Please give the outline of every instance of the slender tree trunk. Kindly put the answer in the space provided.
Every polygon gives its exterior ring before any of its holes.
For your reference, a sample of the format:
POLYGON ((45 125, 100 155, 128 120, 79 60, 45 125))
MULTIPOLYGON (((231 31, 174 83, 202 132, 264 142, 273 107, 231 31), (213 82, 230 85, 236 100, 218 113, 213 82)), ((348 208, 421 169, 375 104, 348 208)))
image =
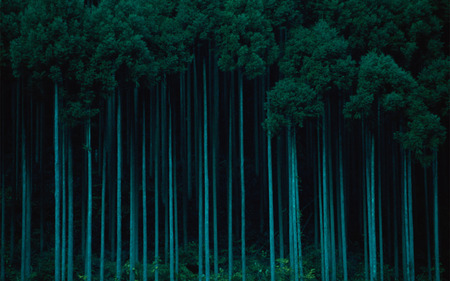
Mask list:
POLYGON ((232 233, 233 201, 233 164, 232 166, 233 158, 233 141, 234 105, 234 72, 231 75, 231 84, 229 96, 229 113, 228 148, 228 280, 231 281, 233 273, 233 237, 232 233))
POLYGON ((61 281, 61 268, 60 249, 61 245, 60 224, 60 172, 59 149, 59 121, 58 117, 59 113, 58 102, 58 86, 56 82, 54 84, 54 152, 55 162, 54 166, 55 180, 55 235, 55 281, 61 281))
POLYGON ((74 244, 73 235, 73 222, 74 224, 73 215, 73 172, 72 147, 71 132, 69 128, 68 143, 68 243, 67 274, 67 281, 73 281, 73 248, 74 244))
POLYGON ((145 100, 143 103, 143 116, 142 121, 143 119, 142 130, 142 192, 143 214, 143 281, 147 281, 148 277, 147 267, 148 259, 147 250, 148 252, 147 227, 147 207, 146 174, 146 129, 145 123, 146 119, 145 100))
POLYGON ((219 272, 219 268, 218 261, 219 263, 218 252, 218 236, 217 213, 217 161, 218 145, 219 123, 218 116, 219 118, 219 78, 217 60, 218 62, 217 53, 214 56, 214 82, 213 111, 213 121, 214 123, 212 127, 213 131, 212 148, 212 165, 213 187, 213 235, 214 257, 214 276, 218 276, 219 272))
POLYGON ((246 265, 245 248, 246 250, 245 241, 245 188, 244 165, 244 145, 243 141, 244 137, 243 124, 243 75, 241 70, 239 68, 238 73, 239 100, 239 140, 240 162, 240 169, 241 201, 241 243, 242 243, 241 247, 242 279, 244 281, 246 280, 246 265))
POLYGON ((369 244, 370 254, 370 269, 371 273, 370 276, 371 280, 377 280, 377 273, 376 240, 376 234, 375 223, 376 225, 375 216, 375 157, 375 143, 373 134, 369 132, 370 136, 370 185, 369 183, 370 190, 367 190, 371 193, 368 197, 370 201, 368 206, 370 211, 369 220, 370 220, 369 227, 369 240, 370 246, 369 244))
POLYGON ((117 236, 116 259, 116 277, 119 281, 121 277, 121 263, 122 239, 121 230, 122 226, 121 201, 122 170, 122 149, 121 130, 122 132, 121 123, 121 97, 120 88, 118 88, 117 91, 118 102, 117 107, 117 199, 116 203, 117 203, 116 213, 117 217, 117 236))
POLYGON ((26 142, 24 114, 25 109, 24 108, 24 99, 22 93, 21 120, 21 163, 22 179, 21 177, 22 183, 22 219, 21 256, 21 280, 28 280, 26 259, 27 251, 27 245, 26 240, 27 232, 26 234, 27 226, 27 216, 28 214, 26 210, 28 192, 27 183, 27 171, 26 150, 25 145, 26 147, 26 142))
MULTIPOLYGON (((160 121, 160 104, 159 95, 157 95, 156 100, 156 132, 155 137, 154 164, 154 168, 155 188, 154 192, 155 208, 155 239, 154 243, 155 253, 155 266, 154 277, 155 281, 159 281, 159 179, 160 145, 159 141, 160 137, 160 130, 161 126, 160 121)), ((159 94, 159 91, 156 92, 159 94)))
POLYGON ((347 255, 346 232, 345 209, 344 187, 344 183, 343 160, 343 145, 342 147, 343 131, 342 129, 343 125, 343 120, 340 114, 339 120, 338 145, 339 146, 338 150, 339 156, 338 154, 339 165, 338 163, 339 169, 339 175, 340 209, 341 234, 341 240, 342 246, 341 251, 342 255, 342 259, 343 275, 344 281, 348 281, 347 262, 347 255))
POLYGON ((174 213, 173 215, 174 208, 173 203, 174 199, 173 176, 173 169, 172 146, 172 116, 170 101, 169 103, 169 133, 168 131, 169 137, 168 143, 169 171, 169 205, 169 234, 170 238, 169 242, 170 244, 169 248, 170 254, 169 253, 170 259, 169 257, 170 267, 170 281, 175 281, 174 262, 174 213))
POLYGON ((61 279, 66 281, 66 263, 67 265, 66 258, 66 247, 67 243, 66 241, 67 233, 66 228, 67 220, 66 187, 66 130, 66 126, 63 126, 62 131, 62 139, 61 143, 62 149, 61 148, 62 171, 62 228, 62 237, 61 241, 62 249, 61 272, 61 279))
MULTIPOLYGON (((106 182, 106 154, 107 150, 106 146, 107 140, 110 137, 109 130, 106 135, 104 135, 103 143, 102 166, 102 170, 101 168, 102 173, 101 194, 101 221, 100 254, 100 281, 104 281, 104 275, 105 253, 105 204, 106 182)), ((106 127, 109 128, 109 123, 106 127)), ((109 106, 107 110, 109 111, 109 106)))
POLYGON ((432 169, 433 175, 433 209, 434 219, 433 217, 434 225, 433 223, 434 229, 434 244, 435 264, 435 280, 440 281, 440 274, 439 251, 439 224, 438 191, 438 163, 437 152, 434 152, 434 156, 432 169))
POLYGON ((5 104, 3 98, 3 94, 0 98, 0 129, 0 173, 1 195, 1 237, 0 244, 1 242, 0 257, 0 280, 5 281, 5 239, 6 239, 5 234, 5 229, 6 225, 5 220, 5 211, 6 207, 5 206, 6 202, 5 197, 5 183, 4 146, 5 139, 4 138, 5 133, 4 132, 5 125, 4 119, 5 121, 4 110, 3 105, 5 104))
POLYGON ((277 137, 277 180, 278 214, 278 220, 279 236, 280 258, 281 260, 284 259, 284 230, 283 219, 282 190, 281 192, 282 176, 281 177, 282 170, 281 164, 282 158, 281 160, 282 155, 281 151, 282 141, 281 137, 277 137))
POLYGON ((203 104, 204 118, 203 127, 204 131, 203 140, 204 149, 203 147, 204 165, 204 190, 205 188, 204 197, 205 202, 204 205, 204 213, 205 217, 204 221, 205 225, 204 229, 205 235, 205 276, 207 281, 211 280, 210 279, 210 263, 209 234, 209 188, 208 165, 208 122, 207 99, 206 76, 206 68, 205 61, 203 61, 203 89, 204 87, 203 104))
POLYGON ((430 233, 429 210, 428 187, 427 168, 425 167, 423 168, 424 174, 424 184, 425 204, 425 220, 426 236, 427 266, 428 280, 432 280, 431 256, 431 252, 430 233))
POLYGON ((328 207, 328 183, 329 179, 327 177, 328 173, 327 160, 328 159, 327 152, 328 154, 326 143, 327 145, 326 136, 326 126, 327 128, 325 113, 323 114, 322 131, 322 182, 323 194, 322 198, 323 202, 322 204, 323 208, 323 238, 324 236, 323 248, 322 250, 324 254, 324 276, 323 280, 330 280, 329 274, 330 262, 329 251, 330 247, 330 243, 329 239, 330 235, 329 230, 328 216, 329 212, 328 207))
POLYGON ((414 246, 413 216, 412 193, 412 182, 411 159, 411 153, 409 150, 407 157, 407 178, 408 176, 407 184, 407 188, 408 188, 407 192, 408 200, 407 198, 408 204, 408 217, 409 235, 408 240, 409 238, 409 244, 410 250, 409 248, 410 258, 410 267, 411 281, 414 281, 415 277, 415 265, 414 246))
POLYGON ((267 140, 268 162, 268 183, 269 191, 268 189, 269 195, 269 232, 270 254, 270 259, 271 277, 271 281, 275 281, 275 259, 274 226, 273 203, 273 190, 272 167, 272 162, 271 141, 271 137, 270 132, 267 132, 267 140))
MULTIPOLYGON (((129 235, 130 242, 130 246, 129 250, 130 256, 130 268, 129 275, 130 281, 135 281, 135 267, 137 259, 136 254, 137 250, 136 239, 136 220, 137 222, 136 213, 136 200, 135 167, 135 118, 136 110, 131 111, 131 102, 128 102, 129 107, 128 114, 129 115, 131 114, 132 119, 130 123, 129 134, 130 139, 128 144, 129 150, 130 164, 129 162, 130 172, 129 176, 130 178, 130 237, 129 235)), ((137 86, 135 86, 134 91, 134 95, 137 95, 137 86)), ((131 96, 132 101, 134 101, 133 96, 131 96)))
POLYGON ((87 218, 87 240, 86 245, 87 249, 86 250, 86 269, 85 274, 88 281, 92 281, 92 159, 91 136, 91 119, 89 118, 87 126, 87 143, 88 165, 88 195, 87 218))

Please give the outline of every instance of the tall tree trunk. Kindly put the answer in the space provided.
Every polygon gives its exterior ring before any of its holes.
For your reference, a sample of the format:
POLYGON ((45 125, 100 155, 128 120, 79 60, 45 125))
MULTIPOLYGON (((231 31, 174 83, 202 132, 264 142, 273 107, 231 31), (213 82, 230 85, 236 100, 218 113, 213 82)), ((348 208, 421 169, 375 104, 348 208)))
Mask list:
POLYGON ((327 126, 326 118, 324 112, 322 120, 323 120, 322 125, 322 182, 323 194, 322 198, 323 214, 323 249, 322 249, 324 256, 324 269, 325 271, 323 276, 323 280, 330 280, 329 274, 330 262, 330 258, 329 254, 330 244, 329 237, 330 237, 328 221, 329 210, 328 209, 328 183, 329 179, 327 178, 328 174, 328 170, 327 161, 328 158, 327 153, 329 153, 327 150, 326 132, 327 126))
POLYGON ((244 138, 243 133, 244 135, 243 126, 243 76, 242 71, 240 68, 238 71, 239 103, 239 141, 240 163, 240 175, 241 197, 241 241, 242 245, 241 246, 241 253, 242 275, 242 280, 245 281, 246 279, 246 261, 245 248, 246 250, 245 241, 245 188, 244 165, 244 144, 243 140, 244 138))
POLYGON ((117 103, 117 199, 116 203, 117 203, 116 213, 117 217, 117 236, 116 259, 116 277, 119 281, 121 277, 121 262, 122 240, 121 230, 122 226, 121 201, 122 170, 122 143, 121 130, 122 132, 121 123, 121 96, 120 89, 118 86, 117 93, 118 98, 117 103))
MULTIPOLYGON (((100 250, 100 281, 104 281, 104 275, 105 253, 105 204, 106 182, 106 163, 107 147, 106 149, 107 138, 110 138, 109 125, 107 123, 107 134, 104 135, 103 144, 102 164, 101 167, 102 176, 101 189, 101 219, 100 250)), ((110 109, 108 105, 107 111, 108 109, 107 115, 110 109)))
POLYGON ((432 280, 431 256, 430 229, 429 214, 428 183, 427 172, 427 168, 425 167, 423 168, 424 174, 424 184, 425 204, 425 219, 426 239, 427 263, 427 266, 428 280, 432 280))
POLYGON ((284 232, 283 217, 282 192, 281 188, 282 182, 282 175, 281 177, 282 169, 281 165, 282 159, 282 152, 281 154, 282 141, 281 136, 277 137, 277 185, 278 217, 279 239, 280 255, 280 259, 284 259, 284 232))
POLYGON ((73 243, 74 242, 73 237, 73 181, 73 173, 72 146, 71 131, 69 128, 68 143, 68 243, 67 274, 67 281, 73 281, 73 243))
POLYGON ((217 164, 218 143, 219 125, 219 117, 219 81, 218 66, 217 64, 218 60, 217 56, 217 52, 215 52, 214 57, 214 82, 213 109, 213 122, 212 130, 213 134, 212 141, 212 165, 213 187, 213 235, 214 257, 214 275, 217 277, 219 273, 219 268, 218 261, 219 263, 218 252, 218 236, 217 213, 217 164))
POLYGON ((269 232, 270 254, 270 261, 271 277, 271 281, 275 281, 275 259, 274 226, 273 203, 273 195, 272 162, 271 141, 271 137, 270 132, 267 132, 267 140, 268 162, 268 183, 269 191, 268 189, 269 197, 269 232))
POLYGON ((369 133, 370 155, 370 183, 368 183, 368 209, 369 217, 368 215, 369 223, 369 244, 370 266, 370 280, 377 280, 377 268, 376 245, 375 212, 375 163, 375 144, 373 133, 369 133))
MULTIPOLYGON (((343 132, 342 128, 343 126, 343 122, 341 114, 339 116, 338 148, 339 174, 339 187, 340 197, 339 195, 340 203, 340 211, 341 233, 341 240, 342 246, 341 250, 342 256, 342 261, 343 275, 344 281, 348 281, 347 260, 347 255, 346 232, 345 209, 344 184, 343 160, 343 144, 342 146, 343 138, 343 132)), ((342 108, 341 101, 340 103, 340 108, 342 108)))
POLYGON ((415 264, 414 245, 413 216, 412 193, 412 182, 411 159, 411 153, 409 150, 407 157, 407 175, 408 179, 407 181, 408 211, 408 217, 409 235, 408 240, 409 238, 409 243, 410 263, 410 267, 411 281, 414 281, 415 277, 415 264))
POLYGON ((155 266, 154 277, 155 281, 159 281, 159 168, 160 156, 159 158, 160 152, 160 130, 161 126, 160 119, 160 106, 159 91, 157 91, 156 102, 156 131, 155 135, 154 164, 154 171, 155 185, 154 189, 155 211, 155 239, 154 243, 155 253, 155 262, 154 260, 155 266))
POLYGON ((130 281, 135 281, 135 267, 137 259, 137 254, 136 235, 137 229, 136 224, 137 220, 136 207, 136 186, 135 179, 136 181, 135 172, 135 120, 136 110, 132 110, 132 102, 135 101, 135 97, 132 97, 137 95, 137 85, 134 88, 134 95, 130 96, 131 101, 127 103, 129 106, 128 115, 131 115, 132 119, 130 123, 129 134, 130 140, 128 144, 129 150, 130 164, 129 162, 130 172, 129 176, 130 178, 130 237, 129 235, 130 242, 130 246, 129 250, 130 256, 130 270, 129 275, 130 281))
POLYGON ((62 247, 61 272, 61 279, 66 281, 66 253, 67 255, 66 248, 67 243, 66 238, 67 233, 66 229, 67 219, 66 188, 66 133, 67 129, 66 126, 63 126, 62 131, 61 149, 62 171, 62 236, 61 243, 62 247))
POLYGON ((87 246, 86 253, 86 269, 85 274, 88 281, 92 281, 92 159, 91 136, 91 120, 89 116, 87 127, 87 142, 88 166, 88 195, 87 218, 87 237, 86 248, 87 246))
POLYGON ((27 183, 28 183, 26 151, 26 137, 25 133, 24 98, 22 93, 21 120, 21 166, 22 178, 21 176, 22 184, 22 220, 21 255, 21 280, 28 280, 26 259, 27 251, 27 245, 26 240, 27 232, 27 202, 28 190, 27 183))
POLYGON ((169 229, 170 241, 169 239, 170 247, 169 245, 170 256, 169 260, 170 264, 170 281, 175 281, 174 262, 174 216, 173 212, 174 208, 173 203, 174 199, 173 182, 173 169, 172 146, 172 116, 170 101, 169 103, 169 130, 168 135, 169 133, 168 148, 169 176, 168 181, 169 179, 169 200, 168 204, 169 210, 169 229))
POLYGON ((60 224, 60 172, 59 149, 59 121, 58 117, 59 113, 58 102, 58 86, 56 82, 54 84, 54 158, 55 188, 55 194, 54 192, 55 200, 55 262, 54 275, 55 281, 61 281, 61 267, 60 250, 61 245, 60 224))
POLYGON ((145 123, 146 119, 145 100, 143 103, 143 116, 142 121, 143 119, 142 130, 142 192, 143 214, 143 278, 142 276, 143 281, 147 281, 148 277, 147 269, 148 257, 147 253, 148 249, 147 230, 147 207, 146 174, 146 128, 145 123))
POLYGON ((205 188, 204 197, 205 202, 204 205, 204 213, 205 217, 204 221, 205 225, 204 229, 205 235, 205 276, 207 281, 211 280, 210 279, 210 263, 209 234, 209 188, 208 165, 208 122, 207 99, 206 76, 206 70, 205 59, 203 62, 203 87, 204 91, 203 100, 203 110, 204 114, 203 127, 204 131, 203 140, 204 149, 203 147, 204 165, 204 190, 205 188))
POLYGON ((4 110, 3 105, 5 104, 3 98, 3 94, 0 98, 0 141, 0 173, 1 195, 1 237, 0 244, 1 242, 0 249, 0 280, 5 281, 5 238, 6 240, 5 233, 5 229, 6 225, 5 220, 5 211, 6 207, 5 206, 6 202, 5 197, 5 183, 4 146, 5 139, 4 138, 5 133, 4 132, 5 125, 4 119, 5 121, 4 110))
POLYGON ((233 142, 234 104, 234 74, 232 71, 231 76, 231 85, 229 95, 229 112, 228 145, 228 280, 231 281, 233 273, 233 237, 232 233, 233 211, 233 167, 232 163, 233 159, 233 142))
POLYGON ((433 223, 434 229, 434 244, 435 264, 435 280, 440 281, 440 274, 439 251, 439 224, 438 193, 438 163, 437 152, 434 152, 433 167, 432 166, 433 174, 433 209, 434 219, 433 217, 434 225, 433 223))

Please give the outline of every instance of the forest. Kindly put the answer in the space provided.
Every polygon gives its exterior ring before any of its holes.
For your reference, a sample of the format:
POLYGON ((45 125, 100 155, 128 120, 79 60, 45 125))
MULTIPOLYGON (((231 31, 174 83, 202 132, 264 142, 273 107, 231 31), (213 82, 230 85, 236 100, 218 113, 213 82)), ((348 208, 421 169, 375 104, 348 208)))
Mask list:
POLYGON ((449 103, 450 81, 450 1, 443 0, 97 0, 1 0, 0 5, 0 183, 1 217, 0 280, 101 280, 248 280, 326 280, 406 280, 450 280, 449 103))

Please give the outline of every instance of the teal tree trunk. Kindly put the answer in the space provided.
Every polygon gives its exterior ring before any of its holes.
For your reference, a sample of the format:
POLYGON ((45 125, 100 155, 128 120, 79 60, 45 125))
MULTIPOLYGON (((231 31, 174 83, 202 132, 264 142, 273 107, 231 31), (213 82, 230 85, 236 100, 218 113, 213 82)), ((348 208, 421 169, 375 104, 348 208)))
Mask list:
POLYGON ((271 281, 275 281, 275 250, 274 223, 273 200, 273 189, 272 166, 272 156, 271 137, 269 131, 267 136, 268 170, 268 185, 269 191, 268 189, 269 201, 269 232, 270 254, 270 263, 271 281))
POLYGON ((68 255, 67 262, 67 281, 73 281, 73 249, 74 244, 73 233, 74 235, 73 227, 74 223, 73 218, 74 220, 73 203, 73 163, 71 131, 69 128, 68 143, 68 247, 67 251, 68 255))
POLYGON ((121 95, 120 90, 118 87, 117 92, 118 99, 117 100, 117 199, 116 203, 117 203, 116 213, 117 217, 117 235, 116 258, 116 278, 120 281, 121 273, 121 266, 122 236, 121 230, 122 226, 121 201, 122 169, 122 149, 121 130, 122 132, 121 125, 121 95))
POLYGON ((169 176, 168 180, 169 180, 169 221, 169 235, 170 237, 169 242, 170 246, 169 247, 170 277, 170 281, 175 281, 174 262, 174 212, 173 214, 174 208, 173 203, 174 199, 173 174, 173 168, 172 145, 172 112, 170 108, 171 106, 169 100, 169 130, 168 135, 169 133, 168 148, 169 176))
POLYGON ((143 214, 143 273, 142 280, 147 281, 148 277, 147 262, 148 264, 148 255, 147 251, 148 249, 147 226, 147 202, 146 179, 146 134, 145 117, 146 119, 145 111, 146 113, 145 106, 145 102, 143 102, 143 118, 142 116, 143 121, 142 128, 142 192, 143 214))
POLYGON ((434 158, 432 166, 433 178, 433 209, 434 225, 433 223, 434 229, 434 244, 435 264, 435 280, 440 281, 440 274, 439 251, 439 225, 438 192, 438 157, 436 151, 434 154, 434 158))
POLYGON ((232 166, 233 158, 233 139, 234 105, 234 71, 231 74, 231 85, 229 93, 229 109, 228 148, 228 280, 231 281, 233 273, 233 229, 232 227, 233 219, 233 164, 232 166))
POLYGON ((206 75, 206 65, 204 59, 203 64, 203 114, 203 122, 203 141, 204 149, 203 147, 204 165, 203 163, 204 171, 204 191, 204 220, 205 250, 205 277, 207 281, 211 280, 210 279, 210 263, 209 234, 209 188, 208 165, 208 123, 207 98, 206 75))
POLYGON ((87 229, 86 240, 87 238, 86 245, 87 249, 86 250, 86 262, 85 275, 88 281, 92 281, 92 160, 91 137, 91 120, 89 116, 87 127, 87 145, 86 143, 88 158, 88 195, 87 218, 87 229))
POLYGON ((101 196, 101 220, 100 249, 100 281, 104 281, 104 275, 105 253, 105 204, 106 182, 106 157, 107 153, 106 148, 106 139, 110 137, 109 133, 108 135, 104 136, 103 145, 104 145, 103 150, 101 170, 102 171, 101 196))
POLYGON ((54 192, 55 200, 55 254, 54 277, 55 281, 61 281, 61 265, 60 250, 61 245, 60 224, 60 173, 59 148, 59 122, 58 117, 59 113, 58 102, 58 87, 57 82, 54 82, 54 158, 55 188, 55 194, 54 192))
POLYGON ((243 75, 241 70, 239 68, 238 73, 239 109, 239 141, 240 163, 240 176, 241 198, 241 254, 242 276, 242 280, 245 281, 246 279, 246 258, 245 231, 245 188, 244 165, 244 145, 243 141, 244 137, 243 124, 243 75))
POLYGON ((155 180, 154 193, 155 220, 155 238, 154 242, 155 254, 154 259, 155 266, 154 277, 155 281, 159 281, 159 165, 160 159, 159 155, 160 149, 159 144, 160 146, 159 138, 160 140, 160 130, 161 126, 160 121, 160 106, 159 93, 157 93, 156 100, 156 126, 154 153, 154 176, 155 180))

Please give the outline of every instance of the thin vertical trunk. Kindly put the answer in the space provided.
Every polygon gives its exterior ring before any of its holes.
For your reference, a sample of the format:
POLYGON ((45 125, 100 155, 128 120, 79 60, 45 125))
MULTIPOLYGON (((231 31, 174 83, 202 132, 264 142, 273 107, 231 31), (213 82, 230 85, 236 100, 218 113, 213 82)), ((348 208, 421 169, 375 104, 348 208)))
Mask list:
POLYGON ((327 274, 326 270, 327 266, 325 263, 325 250, 326 252, 325 245, 324 225, 323 202, 323 178, 321 173, 323 168, 322 161, 322 156, 320 144, 320 122, 318 118, 316 127, 317 133, 317 165, 318 191, 317 189, 318 194, 319 214, 320 236, 321 261, 321 274, 322 280, 327 280, 326 275, 327 274))
MULTIPOLYGON (((137 222, 136 213, 136 203, 135 162, 135 118, 136 110, 130 110, 132 107, 132 101, 136 100, 132 96, 130 96, 131 101, 127 103, 129 107, 128 108, 128 116, 131 115, 130 129, 129 136, 130 140, 128 144, 129 150, 128 150, 130 161, 129 159, 130 175, 129 173, 130 181, 130 237, 129 235, 130 243, 129 253, 130 255, 130 268, 129 275, 130 281, 135 281, 135 267, 137 259, 136 254, 137 250, 136 239, 136 220, 137 222)), ((134 96, 137 95, 137 86, 135 86, 134 91, 134 96)))
POLYGON ((228 133, 228 280, 231 281, 233 273, 233 242, 232 233, 233 201, 233 167, 232 163, 233 159, 233 134, 234 98, 234 75, 232 72, 231 77, 230 97, 229 104, 229 124, 228 133))
POLYGON ((284 235, 283 216, 282 197, 281 186, 282 182, 282 178, 281 173, 282 173, 281 162, 282 153, 281 152, 281 148, 282 144, 281 137, 277 137, 277 181, 278 213, 278 220, 279 236, 280 258, 280 259, 284 259, 284 235))
POLYGON ((323 208, 323 238, 324 236, 323 248, 322 250, 324 254, 324 280, 330 280, 329 274, 330 260, 329 253, 330 243, 329 238, 330 234, 329 233, 328 216, 329 212, 328 207, 328 195, 327 197, 328 189, 328 183, 329 179, 327 177, 328 173, 327 160, 328 159, 327 152, 328 154, 326 143, 327 145, 326 136, 326 120, 325 113, 323 113, 322 132, 322 182, 323 194, 322 198, 323 202, 322 204, 323 208))
POLYGON ((414 241, 413 220, 413 216, 412 193, 412 182, 411 159, 411 153, 409 150, 407 157, 407 193, 408 199, 407 197, 408 204, 407 209, 408 207, 408 217, 409 235, 408 240, 409 238, 409 243, 410 265, 410 271, 411 281, 414 281, 415 277, 415 263, 414 258, 415 260, 414 251, 414 241))
POLYGON ((169 242, 170 244, 169 249, 170 253, 169 256, 170 268, 169 266, 170 272, 170 281, 175 281, 174 262, 174 218, 173 209, 174 211, 173 200, 174 195, 173 186, 173 169, 172 146, 172 116, 170 101, 169 103, 169 125, 168 148, 169 178, 168 177, 169 183, 169 200, 168 204, 169 210, 169 234, 170 238, 169 242))
POLYGON ((154 160, 154 177, 155 181, 154 194, 155 218, 155 239, 154 243, 155 255, 155 262, 154 260, 155 266, 154 277, 155 281, 159 281, 159 179, 160 145, 159 141, 160 137, 160 130, 161 126, 160 121, 160 108, 159 91, 157 91, 156 104, 156 127, 155 139, 154 160))
POLYGON ((433 213, 434 219, 433 217, 434 225, 433 223, 434 229, 434 244, 435 264, 435 280, 440 281, 440 274, 439 251, 439 224, 438 193, 438 163, 437 152, 434 152, 433 167, 432 165, 433 175, 433 213))
POLYGON ((370 136, 369 144, 370 142, 370 182, 367 186, 371 188, 368 190, 368 194, 369 202, 368 200, 369 222, 369 243, 370 265, 370 280, 377 280, 377 268, 376 245, 375 212, 375 163, 374 165, 375 159, 375 143, 373 134, 369 132, 370 136))
POLYGON ((26 259, 27 249, 26 237, 27 223, 27 216, 26 207, 28 191, 27 184, 27 171, 26 150, 25 145, 26 147, 25 124, 24 119, 24 99, 22 94, 21 127, 21 166, 22 178, 21 176, 22 184, 22 211, 21 248, 21 280, 28 280, 26 259))
POLYGON ((117 101, 117 202, 116 200, 117 206, 116 210, 117 220, 117 236, 116 259, 116 279, 120 280, 121 276, 121 263, 122 239, 121 230, 122 226, 121 205, 121 188, 122 182, 121 184, 122 178, 122 149, 121 130, 122 132, 121 125, 121 98, 120 87, 117 90, 118 103, 117 101))
POLYGON ((339 187, 340 197, 339 195, 340 203, 340 211, 341 233, 341 240, 342 246, 341 250, 342 256, 342 261, 343 275, 344 281, 348 281, 347 262, 347 255, 346 232, 345 209, 344 187, 344 183, 343 160, 343 148, 342 143, 343 135, 342 137, 343 131, 342 129, 343 125, 343 120, 340 114, 339 119, 338 146, 339 160, 338 158, 339 164, 339 187))
POLYGON ((219 78, 217 60, 218 62, 217 53, 214 56, 214 85, 213 108, 213 121, 214 123, 212 127, 213 131, 212 156, 212 165, 213 187, 213 235, 214 257, 214 275, 217 277, 219 273, 218 256, 218 236, 217 213, 217 164, 218 143, 219 123, 218 116, 219 118, 219 78))
POLYGON ((394 231, 393 235, 394 235, 393 239, 394 261, 394 277, 399 280, 399 257, 398 252, 399 254, 398 247, 398 225, 397 221, 398 217, 397 212, 398 208, 397 195, 398 186, 397 179, 397 165, 396 161, 397 153, 396 146, 394 146, 392 150, 393 150, 392 156, 393 178, 393 200, 394 204, 393 213, 393 223, 394 231))
POLYGON ((203 273, 203 267, 204 239, 204 220, 203 197, 203 181, 202 176, 203 170, 202 161, 202 149, 201 142, 202 136, 201 121, 200 110, 201 108, 199 98, 198 86, 197 72, 196 59, 194 56, 194 89, 195 107, 194 111, 195 115, 195 121, 196 125, 195 128, 197 152, 197 160, 198 164, 197 171, 198 199, 198 227, 199 243, 198 247, 199 255, 199 259, 198 263, 199 267, 199 280, 202 280, 203 273))
MULTIPOLYGON (((175 244, 174 248, 175 262, 175 277, 177 281, 178 279, 179 267, 179 235, 178 224, 178 212, 177 191, 177 172, 176 165, 177 161, 176 156, 176 149, 173 153, 173 163, 175 163, 173 171, 173 191, 174 203, 173 201, 174 207, 174 234, 175 244)), ((174 143, 175 145, 175 141, 173 141, 174 143)))
POLYGON ((147 230, 147 206, 146 175, 146 130, 145 122, 146 120, 145 100, 143 103, 143 116, 142 121, 143 119, 142 130, 142 192, 143 214, 143 281, 147 281, 148 277, 147 269, 148 257, 147 253, 148 249, 147 230))
POLYGON ((4 168, 5 170, 4 161, 4 141, 5 143, 4 134, 4 130, 5 126, 4 122, 5 116, 3 115, 4 111, 3 105, 5 104, 3 100, 3 94, 0 98, 0 129, 0 173, 1 195, 2 193, 1 200, 1 236, 0 241, 1 245, 0 252, 0 280, 5 281, 5 238, 6 240, 5 233, 5 229, 6 225, 5 220, 5 211, 6 207, 5 206, 6 202, 5 197, 5 173, 4 168))
POLYGON ((425 204, 425 219, 426 239, 427 263, 427 266, 428 280, 432 280, 431 258, 431 253, 430 232, 429 211, 428 187, 427 168, 425 167, 423 168, 424 174, 424 184, 425 204))
POLYGON ((403 270, 404 280, 410 281, 410 264, 409 257, 410 259, 409 236, 408 210, 407 180, 407 168, 406 151, 402 151, 402 210, 402 244, 403 270))
POLYGON ((382 185, 381 178, 382 180, 381 171, 381 153, 382 149, 381 132, 381 121, 380 102, 377 103, 378 108, 377 117, 377 137, 378 141, 377 152, 377 172, 378 178, 377 176, 378 194, 378 214, 379 236, 379 252, 380 276, 379 280, 384 281, 384 277, 383 270, 384 272, 383 247, 383 236, 382 213, 382 203, 381 196, 382 192, 381 191, 382 185))
POLYGON ((204 114, 203 127, 204 131, 203 140, 204 149, 203 147, 204 165, 204 190, 205 188, 204 197, 205 202, 204 205, 204 213, 205 217, 204 221, 205 225, 204 227, 205 237, 205 276, 207 281, 211 280, 210 279, 210 263, 209 234, 209 188, 208 165, 208 122, 207 99, 206 76, 206 68, 205 61, 203 61, 203 86, 204 90, 203 101, 203 110, 204 114))
POLYGON ((298 258, 297 229, 297 215, 295 195, 295 178, 294 155, 294 151, 293 147, 295 146, 294 137, 294 129, 289 125, 287 134, 288 136, 288 151, 289 187, 289 226, 290 248, 290 265, 293 270, 291 274, 291 279, 295 280, 299 280, 298 258))
POLYGON ((63 126, 62 131, 61 151, 62 169, 62 226, 62 237, 61 241, 62 249, 61 272, 61 279, 66 281, 66 245, 67 241, 66 240, 67 234, 66 229, 67 219, 66 190, 66 130, 67 130, 65 126, 63 126))
POLYGON ((87 238, 86 245, 87 249, 86 250, 86 269, 85 274, 88 281, 92 281, 92 160, 91 137, 91 119, 89 118, 87 126, 87 143, 88 165, 88 195, 87 218, 87 235, 86 240, 87 238))
POLYGON ((59 149, 59 121, 58 117, 59 113, 58 102, 58 86, 56 82, 54 84, 54 154, 55 160, 54 158, 55 188, 55 194, 54 192, 55 200, 55 260, 54 273, 55 281, 61 281, 61 272, 60 245, 61 241, 60 228, 60 172, 59 149))
POLYGON ((298 171, 297 148, 296 133, 294 129, 293 134, 293 149, 292 153, 293 159, 293 168, 294 182, 293 189, 294 187, 294 192, 293 196, 295 204, 294 205, 295 224, 297 243, 296 241, 297 251, 296 262, 298 262, 299 272, 299 279, 303 281, 303 264, 302 266, 303 260, 302 254, 301 231, 300 225, 301 213, 299 203, 299 192, 298 171))
POLYGON ((364 250, 364 264, 365 268, 364 273, 366 280, 369 280, 369 260, 368 255, 369 257, 368 228, 368 197, 368 190, 367 186, 369 185, 369 178, 367 154, 368 154, 367 148, 367 144, 366 131, 364 124, 364 120, 362 120, 362 160, 362 169, 363 195, 362 205, 363 211, 363 228, 364 250))
POLYGON ((241 197, 241 241, 242 245, 241 246, 242 280, 245 281, 246 279, 246 265, 245 248, 246 250, 245 241, 245 189, 244 166, 244 152, 243 133, 244 135, 243 126, 243 77, 242 70, 238 69, 238 74, 239 99, 239 141, 240 163, 240 175, 241 197))
POLYGON ((269 191, 268 189, 269 197, 269 231, 270 253, 270 261, 271 277, 271 281, 275 281, 275 259, 274 226, 273 203, 273 194, 272 163, 271 140, 270 132, 267 132, 267 140, 268 162, 268 183, 269 191))
POLYGON ((73 179, 73 172, 72 151, 72 147, 71 132, 69 128, 68 143, 68 243, 67 274, 67 281, 73 281, 73 241, 74 243, 73 236, 73 179))
MULTIPOLYGON (((107 150, 106 146, 107 140, 110 136, 109 131, 105 136, 104 134, 103 145, 102 163, 101 168, 102 173, 101 192, 101 220, 100 249, 100 281, 104 281, 105 247, 105 204, 106 182, 106 154, 107 150)), ((107 124, 107 128, 109 128, 109 124, 107 124)), ((107 110, 109 111, 109 106, 107 110)))

